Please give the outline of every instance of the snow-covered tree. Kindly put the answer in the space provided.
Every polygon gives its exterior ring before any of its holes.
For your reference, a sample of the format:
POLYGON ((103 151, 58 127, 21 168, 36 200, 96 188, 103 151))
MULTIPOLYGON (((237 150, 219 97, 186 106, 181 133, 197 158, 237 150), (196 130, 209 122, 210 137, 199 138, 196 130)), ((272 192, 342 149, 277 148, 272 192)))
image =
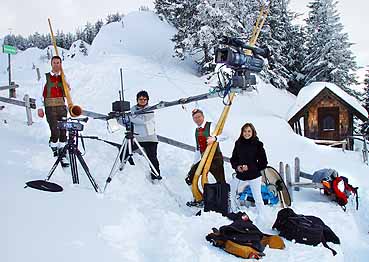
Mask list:
POLYGON ((79 48, 83 55, 86 56, 88 55, 88 51, 86 47, 85 42, 82 40, 80 43, 79 48))
POLYGON ((74 41, 76 41, 75 36, 71 33, 67 33, 65 37, 65 48, 68 49, 69 49, 74 41))
POLYGON ((4 38, 4 44, 6 45, 17 46, 16 36, 12 34, 8 34, 10 35, 6 35, 4 38))
POLYGON ((104 24, 102 20, 101 19, 97 21, 94 25, 95 36, 98 34, 101 28, 104 24))
POLYGON ((114 14, 109 14, 106 19, 106 24, 112 23, 113 22, 117 22, 121 21, 124 16, 124 14, 121 14, 118 12, 114 14))
POLYGON ((65 48, 65 33, 64 35, 63 31, 61 31, 57 30, 55 37, 56 44, 58 47, 65 48))
POLYGON ((349 85, 355 83, 355 76, 353 71, 357 69, 353 54, 350 48, 352 44, 348 41, 348 34, 342 32, 343 26, 340 21, 336 6, 338 1, 332 0, 313 0, 309 5, 310 11, 306 21, 307 53, 302 71, 304 75, 303 80, 305 84, 315 81, 325 81, 335 83, 346 91, 350 92, 349 85))
POLYGON ((275 86, 279 88, 284 88, 293 87, 297 80, 296 80, 302 67, 301 62, 304 52, 304 37, 300 26, 291 24, 297 15, 288 9, 289 0, 272 0, 269 13, 263 28, 262 29, 258 42, 265 46, 270 50, 272 55, 269 59, 269 66, 263 73, 270 82, 275 86))
POLYGON ((145 5, 139 7, 139 11, 141 11, 145 12, 150 11, 149 7, 147 6, 143 6, 145 5))
POLYGON ((173 37, 176 55, 182 59, 191 54, 196 58, 202 72, 213 69, 213 50, 223 36, 239 37, 244 38, 246 43, 251 34, 253 25, 260 9, 260 5, 258 0, 236 0, 232 1, 220 0, 208 0, 204 1, 194 0, 155 0, 155 7, 157 12, 178 29, 178 33, 173 37))
POLYGON ((89 22, 87 22, 83 31, 83 35, 84 37, 85 38, 81 39, 89 44, 91 44, 96 35, 94 26, 89 22))

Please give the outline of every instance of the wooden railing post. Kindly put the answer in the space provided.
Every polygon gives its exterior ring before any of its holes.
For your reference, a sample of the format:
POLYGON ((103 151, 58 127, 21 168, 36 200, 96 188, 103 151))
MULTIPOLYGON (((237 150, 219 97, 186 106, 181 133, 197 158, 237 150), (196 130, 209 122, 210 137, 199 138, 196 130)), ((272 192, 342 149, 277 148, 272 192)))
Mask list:
POLYGON ((39 68, 36 68, 37 78, 38 81, 41 79, 40 70, 39 68))
POLYGON ((27 119, 27 123, 29 126, 32 125, 33 121, 32 120, 32 116, 31 109, 30 98, 28 94, 27 93, 24 97, 26 112, 27 119))
POLYGON ((279 172, 282 178, 284 179, 284 164, 285 163, 281 162, 279 164, 279 172))
POLYGON ((292 203, 293 199, 292 187, 291 174, 291 169, 289 165, 287 163, 286 165, 286 178, 285 182, 287 187, 287 189, 290 195, 291 201, 292 203))
MULTIPOLYGON (((295 177, 294 182, 296 183, 300 182, 300 161, 298 157, 296 157, 295 160, 295 169, 294 167, 295 172, 294 177, 295 177)), ((294 189, 295 191, 299 191, 300 190, 298 186, 295 186, 294 189)))

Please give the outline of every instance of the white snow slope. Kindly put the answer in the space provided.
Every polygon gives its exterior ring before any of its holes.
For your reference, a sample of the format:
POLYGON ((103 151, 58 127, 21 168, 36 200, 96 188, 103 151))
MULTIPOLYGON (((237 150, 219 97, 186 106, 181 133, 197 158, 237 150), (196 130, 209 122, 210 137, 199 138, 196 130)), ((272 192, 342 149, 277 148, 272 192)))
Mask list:
MULTIPOLYGON (((184 179, 193 161, 193 153, 160 143, 158 153, 163 179, 162 184, 153 185, 147 179, 149 168, 141 156, 135 156, 136 165, 127 167, 115 175, 104 194, 96 194, 82 169, 80 169, 80 185, 73 185, 70 174, 58 167, 50 180, 64 187, 62 193, 48 193, 23 187, 28 180, 45 179, 54 161, 48 146, 49 130, 45 119, 39 119, 33 110, 34 125, 26 126, 25 109, 0 102, 6 107, 0 111, 0 136, 1 140, 0 163, 1 170, 0 197, 0 262, 49 261, 110 261, 240 261, 240 259, 212 246, 205 238, 212 228, 230 224, 229 220, 214 212, 204 213, 200 216, 193 216, 191 211, 183 205, 193 197, 184 179), (170 188, 170 194, 165 187, 170 188)), ((341 245, 329 244, 339 252, 335 257, 323 246, 312 247, 287 241, 285 251, 266 248, 264 261, 366 261, 369 256, 369 212, 367 208, 369 201, 367 179, 369 168, 361 160, 360 153, 315 145, 312 140, 294 134, 284 117, 295 101, 294 97, 259 81, 258 91, 236 97, 223 132, 230 138, 220 145, 224 155, 230 156, 235 141, 239 135, 241 126, 246 122, 255 123, 259 138, 264 142, 270 166, 277 168, 281 160, 293 168, 295 156, 300 158, 303 171, 311 173, 322 168, 334 168, 342 175, 347 176, 352 184, 359 187, 360 203, 358 212, 350 202, 347 213, 314 189, 305 189, 294 193, 293 209, 298 213, 319 216, 332 228, 341 239, 341 245)), ((168 101, 208 92, 209 87, 197 75, 192 61, 179 61, 172 57, 173 44, 170 39, 175 31, 151 12, 137 12, 127 15, 122 23, 114 23, 104 26, 89 49, 89 57, 80 56, 75 59, 65 58, 64 70, 71 84, 74 103, 80 105, 85 109, 107 114, 111 109, 111 102, 117 100, 120 87, 119 69, 123 67, 125 98, 134 103, 136 93, 144 88, 150 95, 150 105, 162 100, 168 101)), ((208 120, 217 121, 223 108, 222 99, 215 98, 187 105, 156 110, 157 133, 189 144, 194 144, 194 125, 190 111, 197 106, 203 109, 208 120)), ((13 56, 13 78, 20 86, 16 93, 21 100, 26 93, 34 97, 40 93, 41 81, 37 81, 36 72, 32 67, 33 63, 44 73, 49 69, 49 62, 39 59, 46 51, 30 49, 13 56)), ((84 158, 98 184, 103 187, 117 153, 117 149, 99 141, 85 139, 86 151, 84 158)), ((124 130, 112 134, 108 132, 104 121, 90 119, 84 129, 83 135, 93 135, 120 143, 124 135, 124 130)), ((269 215, 263 223, 255 223, 266 233, 278 234, 270 228, 280 207, 266 207, 269 215)), ((6 56, 0 53, 0 85, 7 85, 6 56)), ((233 170, 226 164, 226 180, 230 181, 233 170)), ((257 214, 253 207, 243 210, 253 217, 257 214)), ((7 96, 7 91, 1 91, 0 96, 7 96)))

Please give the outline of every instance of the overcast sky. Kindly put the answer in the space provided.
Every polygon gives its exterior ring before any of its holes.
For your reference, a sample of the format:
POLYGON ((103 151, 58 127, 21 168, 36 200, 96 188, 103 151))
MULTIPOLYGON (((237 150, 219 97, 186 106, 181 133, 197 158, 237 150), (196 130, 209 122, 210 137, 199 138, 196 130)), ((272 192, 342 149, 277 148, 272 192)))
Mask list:
MULTIPOLYGON (((58 1, 36 0, 5 0, 0 2, 0 39, 11 31, 14 34, 19 34, 26 36, 35 32, 48 33, 48 28, 47 17, 51 18, 54 31, 59 30, 66 32, 75 32, 76 28, 84 26, 87 21, 95 23, 98 19, 104 19, 109 14, 118 12, 127 14, 128 12, 136 10, 143 5, 153 8, 153 0, 69 0, 58 1)), ((338 10, 341 16, 341 21, 345 27, 344 31, 349 33, 350 41, 357 44, 352 49, 357 57, 358 65, 369 65, 369 53, 367 44, 369 44, 369 20, 366 16, 366 13, 369 9, 369 1, 363 0, 338 0, 338 10)), ((311 0, 290 0, 290 8, 294 11, 300 12, 306 14, 308 10, 306 6, 311 0)))

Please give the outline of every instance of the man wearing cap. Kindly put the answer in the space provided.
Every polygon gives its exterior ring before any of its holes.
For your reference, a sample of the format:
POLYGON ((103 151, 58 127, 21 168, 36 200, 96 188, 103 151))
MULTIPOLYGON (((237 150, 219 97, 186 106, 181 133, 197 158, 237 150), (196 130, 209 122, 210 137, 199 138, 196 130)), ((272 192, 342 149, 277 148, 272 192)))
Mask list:
MULTIPOLYGON (((157 179, 159 180, 163 178, 160 175, 159 162, 157 158, 157 153, 158 139, 156 134, 154 112, 148 112, 148 113, 133 115, 131 118, 131 122, 133 123, 134 133, 137 134, 135 137, 139 143, 143 148, 150 161, 158 172, 159 176, 155 175, 152 169, 151 172, 151 180, 157 179)), ((139 110, 145 109, 148 105, 149 97, 148 92, 143 90, 137 93, 136 98, 137 104, 131 108, 131 112, 134 113, 139 110)), ((133 145, 133 150, 135 150, 137 146, 133 145)))
MULTIPOLYGON (((199 109, 194 109, 192 112, 192 116, 193 120, 197 126, 195 131, 196 149, 194 156, 194 162, 185 180, 188 185, 192 185, 192 181, 193 181, 196 170, 200 162, 202 154, 205 152, 207 146, 215 142, 216 141, 220 142, 226 140, 226 137, 221 135, 219 136, 212 136, 214 128, 211 122, 205 121, 203 111, 199 109)), ((218 144, 213 160, 210 167, 210 172, 215 178, 218 183, 225 183, 224 164, 223 157, 218 144)))

